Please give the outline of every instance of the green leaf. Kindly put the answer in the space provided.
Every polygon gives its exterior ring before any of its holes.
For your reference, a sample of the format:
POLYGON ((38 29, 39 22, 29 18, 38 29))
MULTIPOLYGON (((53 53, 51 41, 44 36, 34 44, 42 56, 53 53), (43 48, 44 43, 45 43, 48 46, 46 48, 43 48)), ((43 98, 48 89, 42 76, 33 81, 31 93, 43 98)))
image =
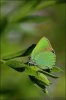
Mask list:
POLYGON ((33 76, 29 76, 30 80, 35 84, 37 84, 37 87, 38 85, 41 89, 42 87, 43 92, 47 94, 48 94, 48 92, 44 83, 33 76))
POLYGON ((30 80, 38 85, 42 88, 44 89, 45 88, 45 84, 41 81, 36 78, 34 77, 36 76, 31 76, 29 75, 30 80))
POLYGON ((5 61, 0 59, 0 64, 5 64, 5 61))
POLYGON ((26 64, 23 63, 19 61, 14 60, 10 60, 6 62, 7 65, 12 68, 20 72, 23 72, 25 70, 26 64))
POLYGON ((35 77, 40 80, 44 83, 44 84, 48 86, 48 84, 49 86, 51 82, 50 82, 46 76, 42 73, 38 72, 38 75, 35 77))
POLYGON ((30 55, 30 54, 34 48, 35 46, 35 44, 32 45, 26 49, 18 52, 14 54, 9 55, 2 58, 4 60, 8 60, 13 59, 19 57, 27 56, 30 55))
POLYGON ((26 70, 26 72, 29 76, 33 76, 37 79, 42 82, 46 85, 49 85, 50 83, 46 76, 43 74, 37 71, 39 70, 40 70, 40 69, 34 66, 29 66, 19 61, 13 60, 9 60, 5 62, 7 63, 6 64, 12 68, 20 72, 22 72, 26 70))
POLYGON ((30 80, 35 84, 39 85, 38 86, 44 90, 45 88, 45 84, 41 81, 36 78, 34 77, 36 76, 31 76, 29 75, 30 80))
POLYGON ((61 68, 57 67, 53 67, 51 70, 51 72, 59 72, 63 71, 61 68))
POLYGON ((43 89, 43 92, 47 94, 48 94, 48 90, 46 89, 47 88, 43 89))
POLYGON ((53 78, 58 78, 58 76, 56 76, 43 70, 44 71, 38 71, 44 74, 53 78))
POLYGON ((41 81, 46 85, 50 85, 50 83, 46 76, 42 73, 39 72, 40 69, 35 66, 30 66, 26 68, 26 73, 31 76, 33 76, 37 79, 41 81))
POLYGON ((30 66, 26 67, 26 70, 25 70, 27 74, 32 76, 36 76, 38 71, 41 70, 37 67, 35 66, 30 66))

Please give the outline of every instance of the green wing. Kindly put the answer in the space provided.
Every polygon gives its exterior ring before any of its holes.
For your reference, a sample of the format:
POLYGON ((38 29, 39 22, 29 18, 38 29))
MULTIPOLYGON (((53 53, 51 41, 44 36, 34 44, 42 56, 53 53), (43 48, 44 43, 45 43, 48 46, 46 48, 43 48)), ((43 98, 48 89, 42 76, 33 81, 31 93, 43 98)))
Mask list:
POLYGON ((39 42, 38 42, 36 46, 33 50, 31 56, 32 59, 34 59, 36 55, 40 53, 41 52, 48 51, 52 51, 53 49, 49 41, 46 37, 42 37, 39 42))
POLYGON ((37 66, 43 69, 50 68, 51 68, 55 65, 56 59, 56 55, 53 53, 49 51, 44 51, 46 52, 42 52, 38 54, 35 56, 34 61, 36 64, 37 65, 39 65, 37 66))

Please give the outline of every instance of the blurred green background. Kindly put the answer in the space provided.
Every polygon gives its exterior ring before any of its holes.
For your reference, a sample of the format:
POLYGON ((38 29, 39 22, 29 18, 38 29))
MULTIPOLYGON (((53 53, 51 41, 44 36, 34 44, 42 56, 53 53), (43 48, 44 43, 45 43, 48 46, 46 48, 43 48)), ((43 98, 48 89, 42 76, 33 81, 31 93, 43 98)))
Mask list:
POLYGON ((34 86, 34 85, 29 79, 25 72, 22 73, 18 72, 6 65, 1 63, 0 70, 1 81, 0 90, 0 100, 65 100, 65 4, 66 5, 64 0, 1 0, 0 3, 1 12, 0 17, 0 39, 1 55, 0 59, 1 58, 10 54, 17 52, 30 46, 31 44, 36 43, 38 42, 40 38, 44 36, 48 38, 50 41, 55 51, 57 56, 57 60, 56 65, 60 67, 64 70, 64 72, 59 73, 60 78, 56 80, 52 79, 54 80, 51 79, 53 83, 48 89, 50 94, 46 95, 38 88, 34 86))

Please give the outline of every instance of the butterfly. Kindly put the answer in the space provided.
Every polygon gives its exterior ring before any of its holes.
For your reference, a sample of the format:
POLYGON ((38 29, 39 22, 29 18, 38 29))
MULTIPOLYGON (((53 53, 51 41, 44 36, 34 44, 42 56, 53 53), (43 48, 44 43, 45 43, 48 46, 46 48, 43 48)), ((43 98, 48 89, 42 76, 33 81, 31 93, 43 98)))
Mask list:
POLYGON ((37 44, 33 50, 31 54, 30 62, 29 63, 36 65, 41 68, 44 69, 48 69, 49 67, 49 69, 54 67, 56 62, 56 56, 55 52, 52 47, 49 40, 45 37, 42 37, 37 44))

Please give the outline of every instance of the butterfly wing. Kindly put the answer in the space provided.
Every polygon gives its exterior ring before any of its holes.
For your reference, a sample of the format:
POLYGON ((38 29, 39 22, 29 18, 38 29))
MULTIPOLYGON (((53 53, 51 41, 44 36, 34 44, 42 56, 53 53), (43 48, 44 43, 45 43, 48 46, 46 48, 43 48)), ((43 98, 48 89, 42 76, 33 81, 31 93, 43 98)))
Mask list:
POLYGON ((56 55, 53 53, 49 51, 44 51, 46 52, 42 52, 36 55, 34 59, 34 62, 37 64, 35 65, 39 65, 37 66, 43 69, 51 68, 55 65, 56 59, 56 55))
POLYGON ((49 41, 46 37, 42 37, 33 50, 31 56, 32 61, 38 53, 39 54, 41 52, 48 51, 52 51, 53 49, 49 41))

